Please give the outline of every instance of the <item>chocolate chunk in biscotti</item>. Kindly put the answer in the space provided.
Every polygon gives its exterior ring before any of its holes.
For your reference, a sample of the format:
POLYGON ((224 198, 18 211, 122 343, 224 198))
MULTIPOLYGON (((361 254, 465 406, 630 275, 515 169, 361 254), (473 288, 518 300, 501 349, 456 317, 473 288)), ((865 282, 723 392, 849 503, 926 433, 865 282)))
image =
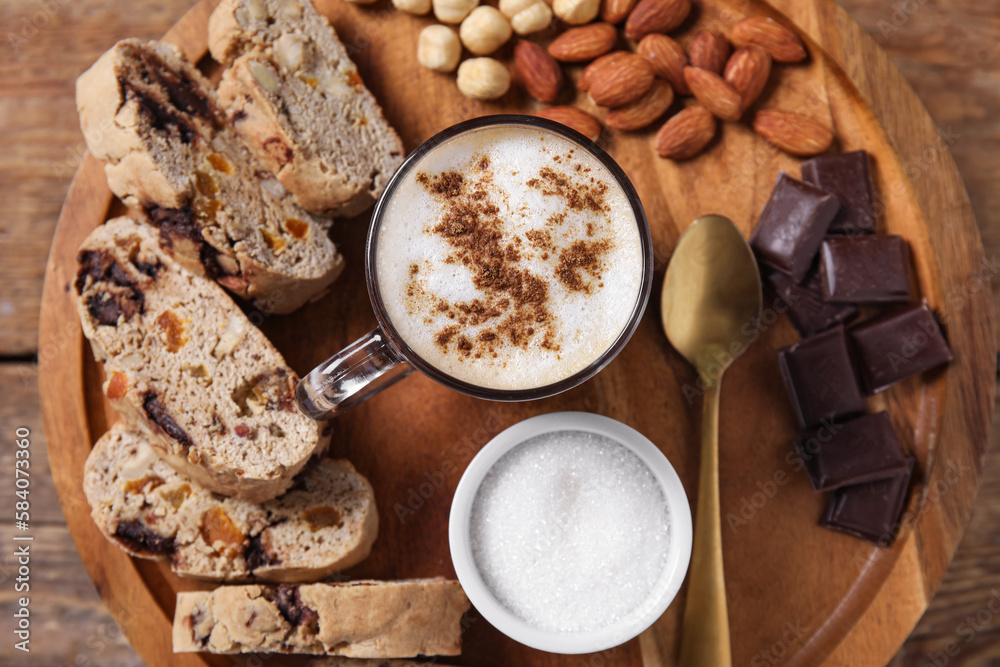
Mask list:
POLYGON ((184 269, 160 247, 155 229, 129 218, 117 218, 94 230, 81 247, 76 285, 79 316, 97 359, 104 363, 106 397, 129 424, 145 432, 153 449, 175 469, 212 491, 260 503, 287 490, 312 456, 324 450, 329 438, 323 434, 324 426, 299 413, 292 398, 297 377, 274 347, 216 283, 184 269), (117 304, 96 308, 94 304, 117 304))
MULTIPOLYGON (((96 525, 107 537, 133 556, 170 560, 172 570, 180 576, 219 581, 314 581, 358 563, 369 555, 379 527, 373 491, 367 480, 346 460, 316 459, 299 475, 296 487, 275 499, 258 504, 218 496, 182 476, 155 455, 144 434, 119 422, 93 446, 84 470, 84 489, 96 525)), ((288 613, 301 616, 301 610, 288 613)))
POLYGON ((375 203, 404 156, 403 144, 374 97, 365 86, 354 63, 325 17, 319 14, 309 0, 236 0, 218 5, 209 22, 209 46, 214 58, 229 65, 219 86, 219 98, 230 122, 259 160, 274 173, 302 207, 321 215, 354 216, 375 203))
POLYGON ((245 147, 226 118, 210 83, 170 44, 129 39, 119 42, 101 57, 77 82, 77 105, 84 135, 91 152, 104 163, 110 189, 160 230, 162 243, 185 268, 217 280, 241 298, 251 300, 265 312, 290 312, 326 290, 342 269, 343 260, 327 235, 332 221, 312 215, 295 204, 292 196, 245 147))

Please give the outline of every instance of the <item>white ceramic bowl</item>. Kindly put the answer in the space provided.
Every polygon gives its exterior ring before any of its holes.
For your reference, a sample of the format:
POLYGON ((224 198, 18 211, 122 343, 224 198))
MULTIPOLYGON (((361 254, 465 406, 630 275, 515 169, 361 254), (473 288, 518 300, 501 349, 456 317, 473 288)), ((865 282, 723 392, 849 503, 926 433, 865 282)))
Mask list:
POLYGON ((471 602, 487 621, 509 637, 532 648, 555 653, 577 654, 601 651, 621 644, 638 635, 660 617, 675 597, 685 578, 689 563, 692 545, 691 512, 683 486, 673 467, 657 447, 640 433, 619 421, 595 414, 579 412, 562 412, 543 415, 525 420, 500 433, 477 454, 461 478, 453 498, 449 526, 450 551, 458 578, 471 602), (501 457, 520 444, 538 435, 557 431, 580 431, 603 435, 625 446, 644 462, 661 486, 670 512, 670 535, 666 565, 659 580, 644 603, 614 624, 599 630, 574 633, 547 631, 530 625, 503 606, 484 583, 475 563, 470 540, 470 520, 473 504, 485 476, 501 457))

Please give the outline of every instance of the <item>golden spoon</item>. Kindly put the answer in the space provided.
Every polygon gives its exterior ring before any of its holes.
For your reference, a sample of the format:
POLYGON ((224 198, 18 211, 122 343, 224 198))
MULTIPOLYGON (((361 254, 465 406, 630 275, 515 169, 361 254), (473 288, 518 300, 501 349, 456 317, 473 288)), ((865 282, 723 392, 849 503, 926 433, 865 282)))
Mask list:
POLYGON ((755 338, 762 305, 761 279, 752 251, 741 233, 731 221, 721 216, 709 215, 697 219, 682 235, 667 268, 662 294, 662 324, 669 342, 698 370, 703 398, 701 463, 694 539, 681 641, 679 665, 683 667, 731 667, 731 656, 722 549, 718 470, 718 423, 721 380, 724 372, 755 338))

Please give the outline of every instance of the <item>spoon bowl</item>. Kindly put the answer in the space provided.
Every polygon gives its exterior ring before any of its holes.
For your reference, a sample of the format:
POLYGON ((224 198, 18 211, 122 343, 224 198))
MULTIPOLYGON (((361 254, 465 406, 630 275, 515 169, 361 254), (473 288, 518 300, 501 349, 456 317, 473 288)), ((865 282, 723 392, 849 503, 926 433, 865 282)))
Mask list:
POLYGON ((720 364, 722 358, 730 358, 725 368, 755 339, 762 301, 760 275, 752 251, 738 228, 727 218, 715 214, 698 218, 683 234, 671 258, 664 281, 661 303, 661 314, 664 331, 674 348, 699 370, 720 364))
POLYGON ((701 432, 701 456, 695 530, 681 641, 679 664, 685 667, 730 667, 732 663, 723 565, 718 472, 718 427, 720 384, 725 370, 756 339, 762 304, 760 273, 750 247, 737 227, 725 217, 710 215, 697 219, 683 234, 668 265, 663 287, 661 306, 663 328, 671 344, 698 370, 700 387, 704 393, 701 432))

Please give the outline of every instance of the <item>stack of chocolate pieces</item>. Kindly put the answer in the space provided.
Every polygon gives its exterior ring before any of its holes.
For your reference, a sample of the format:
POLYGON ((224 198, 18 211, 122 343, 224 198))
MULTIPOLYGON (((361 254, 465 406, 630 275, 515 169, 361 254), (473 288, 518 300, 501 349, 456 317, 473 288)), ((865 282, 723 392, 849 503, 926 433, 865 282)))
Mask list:
POLYGON ((869 415, 867 397, 905 378, 952 361, 952 355, 929 305, 911 290, 909 246, 901 236, 876 233, 875 199, 868 154, 862 151, 816 157, 802 164, 802 181, 782 172, 749 241, 762 267, 767 284, 803 340, 778 351, 779 366, 803 435, 794 443, 814 490, 834 492, 820 524, 886 546, 892 543, 915 461, 902 450, 887 411, 869 415), (860 316, 862 307, 890 308, 851 327, 846 326, 860 316))

